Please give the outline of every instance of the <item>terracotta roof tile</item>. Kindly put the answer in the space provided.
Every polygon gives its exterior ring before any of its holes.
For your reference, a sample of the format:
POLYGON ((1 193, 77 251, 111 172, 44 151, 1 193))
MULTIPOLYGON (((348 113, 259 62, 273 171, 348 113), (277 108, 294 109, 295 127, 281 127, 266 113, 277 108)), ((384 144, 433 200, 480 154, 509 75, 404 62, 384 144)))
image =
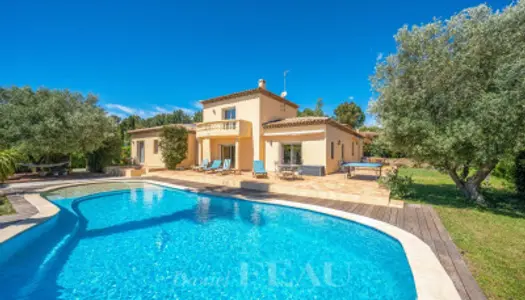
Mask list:
POLYGON ((289 105, 295 108, 296 108, 300 107, 298 105, 269 91, 265 89, 261 88, 254 88, 256 89, 252 89, 234 93, 209 99, 200 101, 203 104, 207 104, 216 102, 229 99, 245 96, 252 95, 260 93, 265 95, 276 100, 289 105))
POLYGON ((277 128, 282 128, 295 126, 310 125, 326 124, 331 125, 339 129, 355 135, 359 137, 363 138, 363 136, 348 125, 342 124, 329 117, 298 117, 294 118, 290 118, 274 121, 268 122, 262 125, 264 129, 277 128))

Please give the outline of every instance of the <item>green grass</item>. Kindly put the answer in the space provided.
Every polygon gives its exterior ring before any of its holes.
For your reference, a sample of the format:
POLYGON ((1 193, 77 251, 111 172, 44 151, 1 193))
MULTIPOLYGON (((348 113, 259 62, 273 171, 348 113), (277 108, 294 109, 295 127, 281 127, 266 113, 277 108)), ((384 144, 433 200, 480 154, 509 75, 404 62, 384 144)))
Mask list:
POLYGON ((502 179, 491 177, 489 186, 483 190, 490 204, 490 208, 480 208, 466 202, 449 177, 434 170, 404 168, 400 170, 400 175, 411 175, 414 181, 414 194, 405 201, 410 202, 432 204, 440 216, 455 243, 460 249, 471 271, 482 289, 489 299, 522 299, 525 292, 525 200, 520 200, 515 197, 512 186, 502 179))
POLYGON ((15 211, 11 204, 7 199, 6 197, 2 196, 0 196, 0 216, 3 215, 11 214, 15 213, 15 211))

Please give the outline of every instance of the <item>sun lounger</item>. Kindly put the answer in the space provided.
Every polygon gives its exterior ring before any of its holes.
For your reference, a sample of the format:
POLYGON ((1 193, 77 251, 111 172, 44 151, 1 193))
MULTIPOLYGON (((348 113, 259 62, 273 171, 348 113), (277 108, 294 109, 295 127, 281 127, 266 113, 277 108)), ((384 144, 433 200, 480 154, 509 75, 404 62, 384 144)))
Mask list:
POLYGON ((233 171, 233 169, 231 169, 231 159, 225 159, 223 164, 222 168, 220 168, 216 171, 222 175, 228 174, 229 173, 233 171))
POLYGON ((211 163, 213 164, 209 167, 204 169, 204 171, 208 172, 208 173, 212 172, 212 173, 217 171, 220 167, 222 162, 221 160, 215 160, 211 163))
POLYGON ((267 173, 261 160, 257 160, 253 161, 253 169, 252 173, 253 177, 257 177, 262 176, 267 177, 267 173))
POLYGON ((207 168, 209 162, 208 159, 203 159, 202 164, 198 166, 194 166, 193 169, 195 171, 201 171, 206 168, 207 168))

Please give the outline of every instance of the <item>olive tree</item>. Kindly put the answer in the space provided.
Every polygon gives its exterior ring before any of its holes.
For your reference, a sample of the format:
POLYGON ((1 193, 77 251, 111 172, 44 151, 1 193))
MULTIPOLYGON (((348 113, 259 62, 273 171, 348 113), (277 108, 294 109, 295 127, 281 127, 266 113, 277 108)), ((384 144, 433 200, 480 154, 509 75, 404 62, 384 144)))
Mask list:
POLYGON ((500 11, 493 11, 485 5, 466 9, 446 20, 436 20, 426 25, 401 28, 395 36, 397 47, 396 53, 378 60, 375 73, 370 79, 377 99, 371 106, 372 111, 383 128, 381 138, 393 149, 407 154, 414 159, 430 163, 448 174, 466 197, 482 205, 486 204, 480 189, 481 184, 503 156, 514 153, 524 146, 525 133, 525 2, 521 1, 500 11))
POLYGON ((89 153, 95 151, 103 146, 104 142, 115 134, 117 128, 113 119, 108 117, 103 109, 96 105, 98 99, 92 95, 85 96, 66 90, 52 90, 41 88, 35 91, 28 87, 20 88, 14 87, 12 88, 0 88, 0 146, 7 148, 15 148, 34 162, 49 160, 53 157, 66 156, 73 153, 89 153))

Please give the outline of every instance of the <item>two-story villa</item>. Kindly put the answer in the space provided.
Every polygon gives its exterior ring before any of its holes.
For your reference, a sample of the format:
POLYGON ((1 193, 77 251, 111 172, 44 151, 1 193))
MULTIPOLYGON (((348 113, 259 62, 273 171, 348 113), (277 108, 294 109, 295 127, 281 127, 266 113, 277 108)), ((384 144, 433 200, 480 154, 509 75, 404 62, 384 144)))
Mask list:
MULTIPOLYGON (((305 166, 304 170, 312 175, 336 172, 341 161, 359 161, 363 153, 363 137, 350 127, 339 123, 328 117, 296 117, 298 105, 267 90, 265 81, 261 79, 257 88, 201 101, 203 108, 203 122, 195 125, 195 138, 189 134, 189 143, 197 143, 196 147, 189 147, 189 151, 197 151, 189 154, 187 158, 194 157, 194 165, 206 158, 210 161, 217 159, 231 159, 234 167, 246 171, 252 170, 253 160, 263 160, 268 171, 274 171, 277 164, 299 164, 305 166)), ((129 131, 132 135, 132 155, 136 162, 142 160, 144 165, 151 167, 161 167, 157 158, 154 165, 148 165, 148 155, 153 155, 143 143, 146 142, 155 143, 155 138, 161 132, 159 128, 148 131, 148 141, 143 140, 137 131, 129 131)), ((191 162, 185 161, 184 167, 191 162)), ((159 155, 158 148, 155 155, 159 155)))

